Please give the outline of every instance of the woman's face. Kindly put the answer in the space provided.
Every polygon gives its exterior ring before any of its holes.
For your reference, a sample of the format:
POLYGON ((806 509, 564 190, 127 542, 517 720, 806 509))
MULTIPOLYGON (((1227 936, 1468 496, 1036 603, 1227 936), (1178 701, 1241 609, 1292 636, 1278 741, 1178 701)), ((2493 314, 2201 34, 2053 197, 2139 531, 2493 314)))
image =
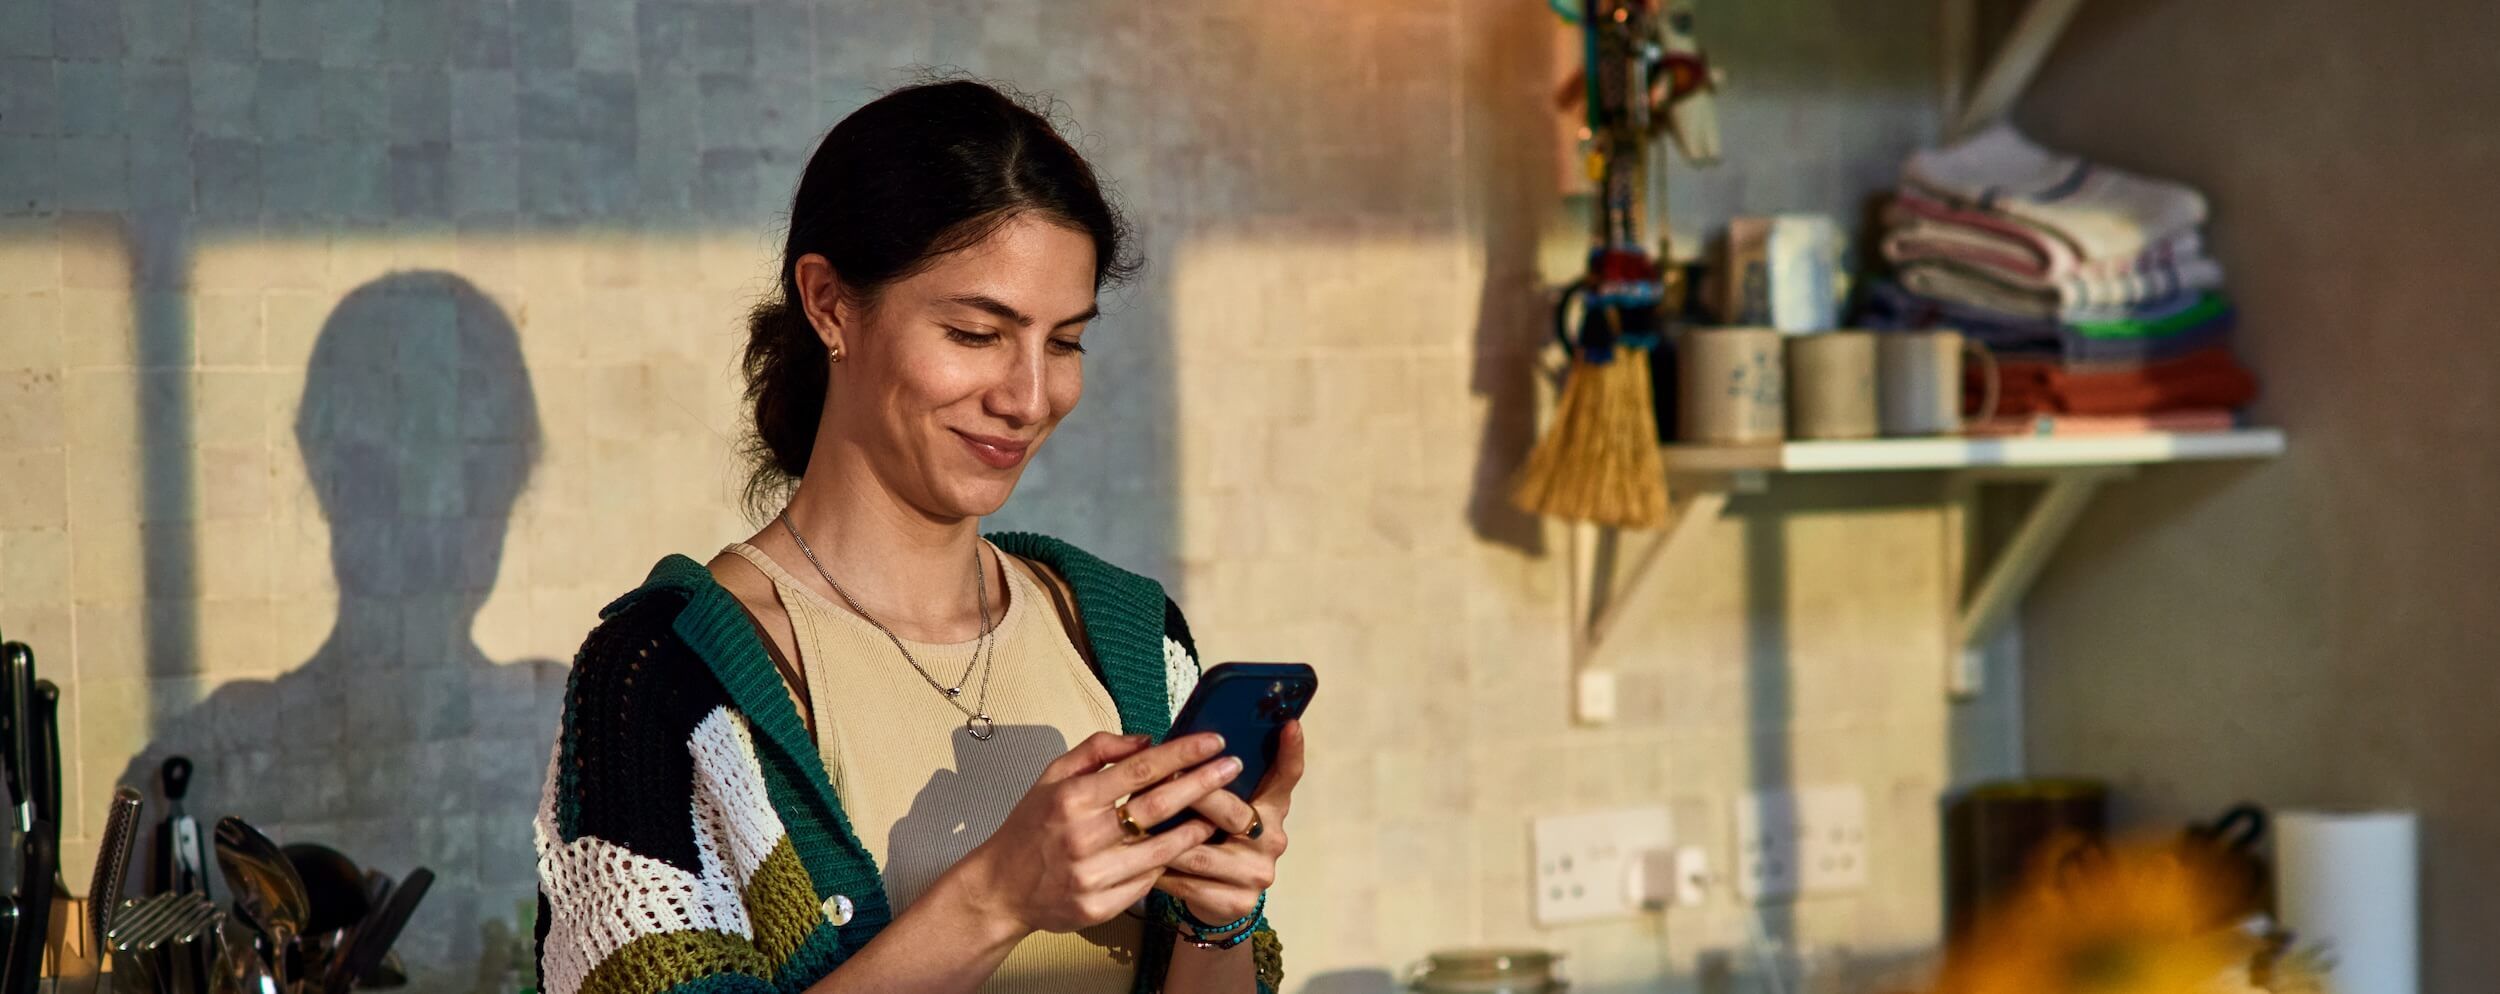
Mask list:
MULTIPOLYGON (((832 366, 824 432, 865 456, 864 464, 905 504, 936 518, 988 516, 1002 506, 1043 442, 1078 403, 1083 390, 1081 335, 1096 313, 1094 243, 1082 232, 1026 213, 1009 220, 983 241, 942 258, 918 274, 896 281, 865 311, 847 303, 832 308, 838 319, 815 321, 820 334, 840 344, 842 360, 832 366)), ((831 299, 808 292, 808 268, 827 269, 820 255, 801 260, 801 285, 815 314, 831 299)))

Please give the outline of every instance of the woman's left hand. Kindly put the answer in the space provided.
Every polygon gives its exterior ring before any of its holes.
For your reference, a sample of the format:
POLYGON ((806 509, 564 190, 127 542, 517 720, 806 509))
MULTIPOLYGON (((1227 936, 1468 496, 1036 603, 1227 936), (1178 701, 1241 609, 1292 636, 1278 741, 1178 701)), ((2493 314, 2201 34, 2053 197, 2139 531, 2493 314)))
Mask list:
POLYGON ((1200 817, 1219 827, 1220 834, 1208 843, 1191 848, 1169 863, 1155 887, 1183 901, 1192 915, 1208 923, 1229 922, 1249 915, 1275 878, 1277 861, 1287 849, 1286 821, 1291 807, 1291 794, 1304 772, 1304 734, 1300 720, 1288 722, 1281 731, 1278 757, 1247 804, 1228 790, 1215 790, 1193 806, 1200 817), (1248 837, 1255 823, 1259 830, 1255 839, 1248 837))

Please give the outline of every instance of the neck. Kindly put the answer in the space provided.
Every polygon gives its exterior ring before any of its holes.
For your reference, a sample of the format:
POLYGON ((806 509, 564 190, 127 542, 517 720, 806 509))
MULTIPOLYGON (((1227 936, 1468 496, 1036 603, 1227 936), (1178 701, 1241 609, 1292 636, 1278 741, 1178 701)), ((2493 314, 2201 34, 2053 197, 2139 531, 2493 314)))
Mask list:
MULTIPOLYGON (((821 443, 784 513, 791 527, 770 522, 753 543, 778 559, 804 584, 817 589, 836 605, 847 606, 843 593, 870 617, 909 639, 933 642, 963 642, 979 635, 982 619, 973 584, 980 518, 934 516, 904 501, 869 468, 856 448, 821 443), (838 593, 824 583, 790 534, 792 527, 841 589, 838 593)), ((989 588, 989 614, 994 622, 1005 610, 1004 578, 998 575, 998 563, 984 554, 980 565, 989 588)))

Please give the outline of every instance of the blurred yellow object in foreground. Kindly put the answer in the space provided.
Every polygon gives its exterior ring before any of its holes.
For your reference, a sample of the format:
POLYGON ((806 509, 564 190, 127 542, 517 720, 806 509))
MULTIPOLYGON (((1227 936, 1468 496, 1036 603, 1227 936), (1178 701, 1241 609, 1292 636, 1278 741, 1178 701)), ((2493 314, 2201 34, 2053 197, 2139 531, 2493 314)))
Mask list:
POLYGON ((2280 957, 2281 944, 2241 927, 2246 897, 2244 876, 2211 847, 2188 842, 2106 844, 2076 840, 2047 846, 2019 890, 1983 914, 1948 953, 1934 994, 2322 994, 2323 989, 2306 965, 2280 957))

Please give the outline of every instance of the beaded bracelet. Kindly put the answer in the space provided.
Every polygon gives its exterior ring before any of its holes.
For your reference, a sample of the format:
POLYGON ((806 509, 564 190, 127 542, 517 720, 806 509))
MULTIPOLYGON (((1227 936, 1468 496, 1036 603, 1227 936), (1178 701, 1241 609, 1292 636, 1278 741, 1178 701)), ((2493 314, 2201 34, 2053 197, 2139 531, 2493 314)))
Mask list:
POLYGON ((1231 949, 1245 941, 1265 924, 1263 913, 1267 894, 1262 892, 1252 910, 1234 921, 1218 925, 1205 922, 1191 913, 1180 900, 1166 901, 1165 924, 1173 929, 1179 937, 1201 948, 1221 950, 1231 949))

